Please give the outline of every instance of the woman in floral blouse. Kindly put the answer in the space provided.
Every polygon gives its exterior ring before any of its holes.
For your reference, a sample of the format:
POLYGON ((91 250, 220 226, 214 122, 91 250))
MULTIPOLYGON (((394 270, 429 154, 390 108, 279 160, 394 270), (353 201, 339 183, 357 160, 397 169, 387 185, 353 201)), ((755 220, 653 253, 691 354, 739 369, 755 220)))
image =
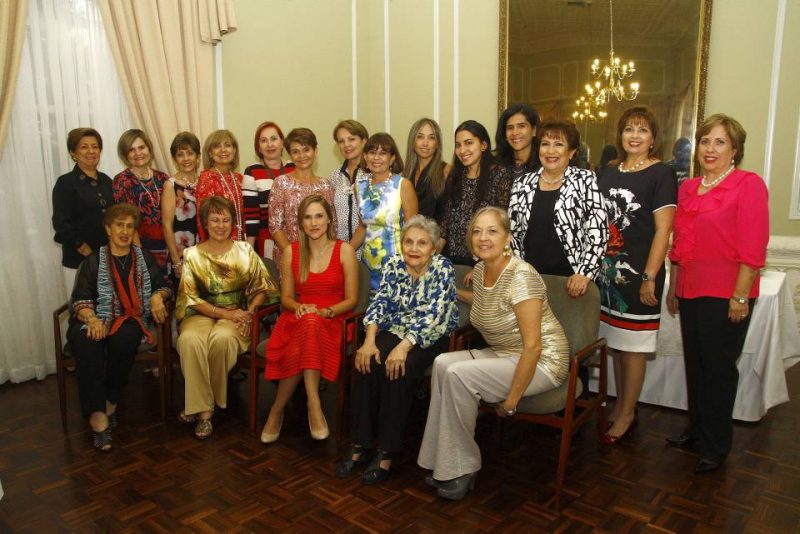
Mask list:
POLYGON ((171 271, 178 280, 181 274, 183 250, 199 243, 197 220, 197 210, 195 192, 198 181, 198 169, 200 158, 200 143, 198 138, 190 132, 180 132, 173 140, 170 149, 176 168, 176 174, 165 183, 162 198, 162 224, 166 243, 169 251, 171 271))
POLYGON ((166 269, 168 251, 162 228, 161 197, 165 183, 169 178, 167 174, 152 168, 152 159, 153 145, 146 133, 139 129, 130 129, 123 133, 118 142, 117 149, 119 158, 128 167, 114 177, 112 188, 115 203, 129 203, 140 209, 141 219, 137 235, 142 248, 149 251, 162 269, 166 269))
POLYGON ((454 271, 451 261, 436 252, 439 241, 439 227, 434 221, 417 214, 406 222, 401 235, 402 256, 394 254, 383 266, 381 284, 367 310, 364 322, 366 329, 365 341, 356 353, 351 400, 352 444, 347 455, 337 468, 336 475, 341 478, 349 476, 360 465, 370 462, 362 476, 362 484, 376 484, 388 479, 393 456, 402 451, 404 429, 419 380, 438 354, 448 349, 449 336, 458 324, 454 271), (378 449, 373 456, 370 450, 376 440, 378 449))

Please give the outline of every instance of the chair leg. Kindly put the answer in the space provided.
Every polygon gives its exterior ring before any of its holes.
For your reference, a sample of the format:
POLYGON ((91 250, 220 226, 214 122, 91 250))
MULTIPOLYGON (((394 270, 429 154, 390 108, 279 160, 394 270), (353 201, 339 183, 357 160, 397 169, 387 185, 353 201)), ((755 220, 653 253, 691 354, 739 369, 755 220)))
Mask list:
POLYGON ((555 485, 555 508, 560 510, 560 498, 562 493, 569 456, 569 452, 572 435, 572 431, 571 426, 562 429, 562 433, 560 446, 556 480, 555 485))
POLYGON ((249 386, 249 393, 250 397, 249 402, 249 427, 251 432, 254 432, 256 428, 256 422, 258 402, 258 376, 255 358, 256 358, 256 352, 253 348, 250 355, 249 386))
POLYGON ((63 366, 62 355, 58 355, 56 364, 57 370, 57 376, 60 410, 63 432, 67 433, 66 403, 66 391, 65 378, 63 366))

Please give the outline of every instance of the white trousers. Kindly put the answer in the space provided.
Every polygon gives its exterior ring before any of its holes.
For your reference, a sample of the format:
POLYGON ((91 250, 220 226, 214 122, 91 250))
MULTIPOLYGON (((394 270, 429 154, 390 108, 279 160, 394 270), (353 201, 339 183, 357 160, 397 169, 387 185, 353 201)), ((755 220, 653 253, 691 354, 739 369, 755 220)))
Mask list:
MULTIPOLYGON (((476 423, 480 401, 495 403, 506 400, 520 356, 500 357, 490 348, 441 354, 434 360, 431 384, 431 399, 426 426, 418 458, 418 464, 422 467, 433 471, 434 478, 441 481, 449 480, 478 471, 481 467, 480 449, 474 438, 476 423)), ((538 365, 534 376, 523 396, 535 395, 558 387, 538 365)))

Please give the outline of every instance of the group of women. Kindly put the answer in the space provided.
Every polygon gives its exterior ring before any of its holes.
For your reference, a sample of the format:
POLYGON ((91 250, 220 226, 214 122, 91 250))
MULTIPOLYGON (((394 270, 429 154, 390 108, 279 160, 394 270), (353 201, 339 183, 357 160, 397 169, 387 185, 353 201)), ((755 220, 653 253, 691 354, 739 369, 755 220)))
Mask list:
MULTIPOLYGON (((443 498, 460 499, 473 487, 481 462, 473 431, 480 401, 494 404, 499 416, 513 416, 520 398, 559 387, 566 377, 570 349, 560 323, 551 310, 541 274, 565 276, 568 295, 580 300, 594 282, 601 292, 601 333, 612 350, 618 395, 601 442, 610 447, 632 435, 647 358, 655 352, 670 235, 674 239, 667 309, 682 316, 691 425, 669 443, 695 446, 700 455, 696 473, 717 470, 730 450, 736 369, 766 252, 768 225, 766 186, 757 175, 739 170, 746 135, 737 121, 724 115, 711 116, 696 132, 697 159, 705 174, 676 187, 675 175, 658 157, 662 141, 655 116, 644 106, 623 112, 616 133, 617 158, 596 174, 574 164, 581 138, 574 124, 545 120, 527 105, 515 104, 500 116, 494 152, 486 127, 469 119, 456 128, 453 162, 442 162, 442 132, 435 120, 419 119, 409 132, 405 163, 393 138, 385 132, 371 135, 357 120, 342 120, 332 131, 344 162, 325 179, 314 174, 318 140, 311 130, 297 127, 285 137, 276 123, 264 122, 256 130, 254 146, 260 161, 238 174, 239 149, 235 137, 224 129, 211 134, 198 155, 199 140, 187 132, 178 135, 170 148, 178 171, 172 179, 150 168, 151 145, 143 131, 131 130, 121 137, 118 152, 128 167, 113 181, 96 170, 103 141, 94 129, 73 130, 67 145, 77 166, 59 179, 54 194, 56 240, 63 244, 65 269, 81 265, 80 276, 106 285, 105 291, 74 289, 74 339, 81 336, 102 344, 109 362, 118 347, 106 340, 113 324, 141 325, 146 315, 160 321, 170 282, 157 268, 177 282, 178 351, 186 380, 186 405, 180 419, 194 423, 197 438, 209 437, 214 406, 226 406, 226 375, 248 343, 254 310, 278 289, 265 270, 260 257, 273 257, 280 268, 281 313, 267 345, 265 379, 280 381, 260 438, 265 444, 279 440, 286 403, 302 380, 307 394, 309 430, 315 440, 330 435, 318 392, 321 378, 333 381, 339 371, 345 314, 357 304, 359 260, 370 270, 370 300, 364 320, 365 338, 355 355, 351 396, 351 446, 335 472, 345 478, 363 466, 362 483, 376 485, 390 476, 392 461, 403 448, 404 429, 419 381, 432 365, 431 406, 417 462, 433 472, 425 479, 443 498), (447 353, 449 338, 458 323, 457 298, 471 304, 470 320, 488 344, 484 349, 447 353), (126 207, 128 247, 105 245, 105 236, 91 225, 116 202, 126 207), (129 248, 140 271, 150 268, 140 291, 122 283, 120 257, 129 248), (472 266, 470 291, 456 290, 454 265, 472 266), (110 298, 116 314, 94 313, 110 298), (98 260, 112 276, 97 273, 98 260), (292 163, 281 159, 285 147, 292 163), (201 155, 204 171, 196 173, 201 155)), ((81 398, 99 449, 109 448, 111 420, 124 380, 94 369, 81 382, 81 398)), ((115 219, 104 224, 109 237, 115 240, 115 219)))

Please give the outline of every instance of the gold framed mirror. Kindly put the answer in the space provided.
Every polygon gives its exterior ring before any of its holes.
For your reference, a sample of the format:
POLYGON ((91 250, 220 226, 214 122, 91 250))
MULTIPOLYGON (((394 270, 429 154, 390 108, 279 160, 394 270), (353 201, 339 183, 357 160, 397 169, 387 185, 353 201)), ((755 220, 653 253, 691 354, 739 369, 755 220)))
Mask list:
POLYGON ((637 70, 629 80, 640 83, 640 92, 634 100, 617 101, 613 96, 605 106, 606 118, 572 116, 581 107, 575 102, 587 93, 585 85, 595 83, 591 68, 595 58, 608 63, 611 41, 609 0, 500 0, 500 27, 498 93, 498 115, 512 102, 522 102, 532 105, 544 119, 574 120, 589 149, 589 161, 593 168, 600 164, 604 146, 614 143, 617 121, 623 111, 632 105, 646 105, 652 109, 661 126, 661 159, 686 161, 687 168, 677 177, 693 176, 690 153, 696 127, 704 118, 706 82, 712 5, 712 0, 613 0, 613 31, 614 51, 624 62, 633 61, 637 70))

